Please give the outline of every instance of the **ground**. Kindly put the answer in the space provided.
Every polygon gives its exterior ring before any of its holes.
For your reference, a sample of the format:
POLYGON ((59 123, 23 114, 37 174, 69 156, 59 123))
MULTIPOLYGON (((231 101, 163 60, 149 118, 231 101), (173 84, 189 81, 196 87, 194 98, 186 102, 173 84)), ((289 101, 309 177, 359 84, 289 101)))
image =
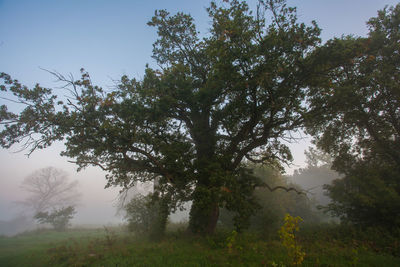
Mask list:
MULTIPOLYGON (((278 236, 265 237, 258 233, 233 234, 230 230, 220 229, 215 236, 210 237, 188 236, 184 230, 183 226, 175 225, 174 229, 169 231, 165 237, 158 241, 150 241, 127 232, 124 227, 109 227, 94 229, 71 229, 64 232, 58 232, 51 230, 38 230, 21 234, 13 237, 0 237, 0 266, 290 266, 290 258, 286 249, 281 243, 278 236)), ((317 227, 303 227, 298 235, 298 243, 306 254, 302 266, 400 266, 399 243, 397 239, 388 237, 383 241, 379 233, 368 233, 363 236, 336 226, 317 227), (379 239, 375 243, 371 238, 379 239)))

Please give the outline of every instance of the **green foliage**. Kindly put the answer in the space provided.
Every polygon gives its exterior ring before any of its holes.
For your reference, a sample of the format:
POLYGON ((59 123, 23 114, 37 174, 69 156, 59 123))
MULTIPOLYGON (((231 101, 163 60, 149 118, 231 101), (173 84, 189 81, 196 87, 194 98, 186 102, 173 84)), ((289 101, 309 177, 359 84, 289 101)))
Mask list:
MULTIPOLYGON (((300 194, 293 191, 287 192, 284 190, 278 190, 271 192, 265 188, 261 187, 256 190, 255 194, 259 203, 261 204, 262 208, 255 217, 255 222, 257 217, 262 216, 268 220, 261 220, 257 223, 262 227, 260 224, 264 224, 265 229, 269 226, 275 231, 274 226, 280 224, 286 213, 294 214, 296 216, 301 216, 308 223, 313 223, 318 222, 319 218, 313 209, 313 204, 305 193, 300 194)), ((255 167, 254 174, 264 182, 270 185, 271 187, 276 186, 280 186, 296 188, 299 192, 303 192, 299 186, 289 181, 289 177, 285 177, 275 169, 266 167, 255 167)))
MULTIPOLYGON (((60 247, 59 251, 65 255, 67 251, 61 249, 61 245, 68 245, 68 247, 74 247, 77 245, 86 247, 86 246, 89 241, 96 240, 103 237, 104 231, 101 229, 69 229, 66 231, 56 231, 49 229, 41 229, 33 231, 26 232, 13 237, 0 239, 0 245, 2 248, 0 251, 0 266, 30 266, 35 267, 63 265, 57 264, 51 260, 53 254, 48 250, 60 247)), ((83 256, 82 249, 74 249, 77 255, 83 256)), ((63 257, 68 260, 73 259, 68 256, 63 257)), ((92 242, 99 245, 99 243, 92 242)))
POLYGON ((129 230, 140 236, 142 235, 147 236, 152 239, 160 239, 164 235, 168 218, 169 212, 167 204, 168 204, 159 199, 155 199, 150 195, 145 196, 139 195, 131 199, 131 200, 125 207, 126 214, 125 218, 127 219, 128 223, 129 230))
POLYGON ((386 168, 375 164, 365 163, 359 163, 358 166, 354 166, 352 170, 348 171, 344 179, 335 180, 332 185, 326 185, 330 197, 334 200, 324 209, 335 215, 340 217, 343 222, 352 223, 361 226, 374 226, 379 225, 391 229, 397 229, 400 225, 400 195, 395 185, 399 178, 399 172, 391 166, 386 168))
POLYGON ((170 206, 176 208, 186 201, 193 201, 189 225, 192 232, 213 233, 218 219, 219 208, 224 206, 238 214, 236 224, 246 226, 249 215, 255 212, 252 190, 256 184, 251 175, 242 175, 244 159, 257 163, 289 162, 292 158, 289 149, 282 141, 282 137, 288 138, 287 132, 303 127, 305 109, 304 100, 309 83, 316 74, 314 63, 307 58, 319 44, 320 30, 314 21, 310 26, 297 22, 295 9, 287 7, 282 0, 260 1, 257 12, 252 13, 245 1, 234 0, 220 6, 213 1, 207 10, 212 25, 208 32, 201 39, 190 15, 179 13, 171 16, 166 10, 158 10, 148 24, 157 29, 158 38, 154 45, 153 56, 160 68, 154 69, 147 67, 142 80, 131 79, 126 76, 122 77, 115 91, 107 93, 100 87, 92 84, 89 74, 82 69, 81 80, 71 80, 58 73, 52 73, 63 83, 70 94, 65 101, 58 101, 52 90, 39 86, 29 89, 4 73, 0 74, 2 80, 1 91, 15 95, 13 100, 26 108, 22 112, 14 114, 3 105, 0 110, 0 120, 5 126, 0 133, 0 144, 4 149, 25 140, 30 152, 46 147, 58 140, 66 140, 63 155, 74 159, 80 168, 91 165, 100 167, 108 172, 108 186, 120 185, 128 188, 138 181, 146 182, 159 178, 161 192, 170 196, 170 206))
POLYGON ((400 257, 400 244, 399 242, 400 232, 398 228, 397 231, 390 230, 380 227, 366 227, 362 228, 352 225, 325 223, 326 224, 314 225, 303 225, 300 232, 298 234, 299 239, 305 246, 309 246, 312 243, 317 246, 330 242, 335 245, 341 247, 351 247, 359 252, 369 250, 382 254, 392 255, 396 257, 400 257))
POLYGON ((238 249, 241 250, 242 248, 242 247, 237 245, 237 237, 238 233, 234 230, 233 230, 230 235, 226 238, 226 246, 228 249, 228 253, 232 253, 234 249, 238 249))
POLYGON ((104 225, 105 237, 106 244, 108 247, 112 247, 115 244, 116 240, 116 236, 117 238, 115 231, 109 227, 105 227, 104 225))
POLYGON ((378 12, 378 16, 369 20, 369 34, 367 38, 358 38, 348 37, 329 41, 326 45, 316 51, 314 61, 325 60, 320 69, 329 69, 329 73, 317 80, 310 91, 309 100, 311 110, 308 131, 315 136, 317 145, 325 151, 334 156, 333 168, 342 174, 343 178, 326 187, 334 202, 326 209, 340 216, 347 222, 363 225, 379 225, 392 228, 399 227, 400 171, 400 96, 399 92, 400 76, 400 31, 400 3, 398 5, 378 12))
POLYGON ((41 224, 45 224, 47 223, 52 225, 55 230, 61 231, 65 230, 68 226, 70 221, 73 217, 76 212, 74 207, 73 206, 69 206, 67 207, 63 207, 59 209, 54 210, 51 212, 39 212, 33 217, 41 224))
MULTIPOLYGON (((305 194, 299 194, 293 191, 287 192, 284 190, 276 190, 272 192, 267 188, 261 186, 257 186, 252 195, 257 206, 256 213, 248 218, 247 225, 250 230, 254 230, 262 234, 263 236, 268 237, 275 235, 286 213, 290 213, 303 217, 307 223, 315 223, 319 222, 320 218, 313 208, 313 204, 305 194)), ((302 190, 297 186, 288 182, 287 177, 283 176, 279 171, 271 167, 263 166, 256 166, 250 165, 249 167, 252 171, 252 175, 259 180, 258 184, 266 183, 272 187, 283 186, 287 188, 291 187, 296 188, 300 191, 302 190)), ((243 225, 238 229, 237 225, 237 221, 234 220, 236 214, 225 209, 221 209, 220 222, 223 227, 231 227, 235 226, 237 230, 242 230, 246 229, 243 225)))
MULTIPOLYGON (((88 236, 84 241, 77 238, 71 238, 67 241, 61 242, 47 250, 48 262, 49 266, 91 266, 97 262, 104 260, 104 253, 110 252, 112 253, 116 253, 121 257, 129 255, 125 246, 125 240, 121 240, 121 229, 108 227, 104 227, 104 231, 100 233, 100 228, 93 231, 99 232, 92 236, 88 236)), ((89 231, 88 230, 83 233, 87 235, 89 231)))
POLYGON ((296 266, 301 265, 304 260, 306 253, 302 251, 302 247, 301 247, 296 239, 296 234, 299 230, 299 223, 303 220, 298 216, 293 218, 290 214, 286 214, 284 220, 284 225, 280 228, 279 233, 281 240, 283 246, 287 249, 290 263, 291 265, 296 266))
MULTIPOLYGON (((26 233, 17 237, 0 237, 0 266, 7 266, 107 266, 250 266, 270 266, 274 263, 281 267, 287 259, 287 251, 278 240, 270 240, 257 236, 250 236, 244 233, 236 236, 235 244, 243 249, 232 249, 232 253, 227 253, 226 240, 231 232, 222 233, 218 232, 215 236, 167 235, 163 240, 156 242, 136 238, 121 229, 112 228, 116 234, 111 245, 107 240, 107 235, 103 229, 75 229, 62 232, 51 231, 26 233)), ((353 261, 357 256, 359 266, 399 266, 400 258, 393 256, 388 253, 389 248, 400 251, 394 244, 398 239, 391 239, 391 243, 382 243, 379 247, 370 241, 386 241, 388 236, 378 232, 366 232, 361 236, 341 226, 335 226, 315 228, 307 228, 303 226, 298 234, 300 238, 299 243, 307 253, 307 257, 303 261, 303 266, 353 266, 353 261), (371 239, 362 239, 366 237, 371 239)))

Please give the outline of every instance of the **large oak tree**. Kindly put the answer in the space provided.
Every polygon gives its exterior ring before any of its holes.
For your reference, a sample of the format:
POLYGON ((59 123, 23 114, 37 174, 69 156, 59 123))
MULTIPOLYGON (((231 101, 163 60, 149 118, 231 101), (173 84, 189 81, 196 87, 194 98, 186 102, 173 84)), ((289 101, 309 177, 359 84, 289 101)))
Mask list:
POLYGON ((128 187, 138 181, 158 180, 158 196, 166 201, 171 209, 186 201, 192 201, 189 226, 191 231, 213 233, 221 206, 236 212, 238 225, 243 224, 254 211, 256 204, 251 194, 259 181, 247 172, 243 163, 249 161, 257 164, 266 163, 279 165, 291 161, 291 154, 284 141, 291 140, 291 132, 303 126, 305 108, 304 104, 305 90, 314 73, 312 62, 308 58, 320 41, 319 37, 320 31, 314 22, 309 26, 297 22, 295 9, 286 7, 284 0, 259 1, 258 9, 252 13, 245 1, 234 0, 219 6, 213 1, 207 11, 212 22, 208 33, 200 35, 191 16, 180 13, 173 15, 164 10, 157 11, 149 24, 157 29, 158 39, 154 45, 153 56, 159 67, 155 69, 147 67, 142 81, 123 76, 114 91, 107 93, 101 88, 92 84, 88 73, 82 70, 82 79, 74 81, 55 73, 60 80, 66 83, 65 89, 71 93, 69 99, 58 102, 52 90, 38 86, 28 89, 4 73, 0 77, 5 81, 0 90, 12 92, 20 103, 27 106, 19 115, 9 112, 5 106, 1 106, 1 122, 5 127, 0 134, 2 147, 7 148, 21 141, 32 151, 43 148, 58 140, 65 140, 65 150, 62 154, 71 158, 82 168, 92 164, 108 171, 108 185, 121 185, 128 187))

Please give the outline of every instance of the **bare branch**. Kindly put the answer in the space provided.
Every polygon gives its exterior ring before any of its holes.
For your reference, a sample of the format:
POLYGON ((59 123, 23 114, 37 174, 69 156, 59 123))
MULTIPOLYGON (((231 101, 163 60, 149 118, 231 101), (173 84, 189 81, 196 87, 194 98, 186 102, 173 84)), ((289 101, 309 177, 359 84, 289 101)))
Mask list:
POLYGON ((283 190, 287 192, 293 191, 297 193, 298 194, 302 194, 306 195, 307 194, 303 191, 300 191, 297 189, 293 187, 288 187, 290 188, 283 186, 278 186, 272 187, 265 183, 261 183, 263 184, 259 184, 256 186, 254 187, 264 187, 268 189, 268 190, 272 192, 279 189, 283 190))

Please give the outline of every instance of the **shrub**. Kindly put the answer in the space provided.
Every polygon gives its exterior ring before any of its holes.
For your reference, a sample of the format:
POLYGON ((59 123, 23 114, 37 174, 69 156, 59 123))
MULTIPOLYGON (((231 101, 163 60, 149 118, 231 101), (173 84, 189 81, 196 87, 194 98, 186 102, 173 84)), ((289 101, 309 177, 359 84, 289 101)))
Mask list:
POLYGON ((303 261, 306 253, 302 251, 302 247, 298 243, 296 239, 296 234, 299 230, 299 223, 303 220, 298 216, 293 218, 290 214, 286 214, 284 221, 286 221, 279 231, 279 233, 283 246, 287 249, 290 260, 290 264, 296 266, 300 265, 303 261))
POLYGON ((143 235, 148 236, 152 239, 159 239, 164 235, 169 211, 167 203, 162 200, 158 199, 153 199, 151 195, 143 196, 144 195, 139 195, 135 197, 125 206, 126 214, 125 218, 128 220, 128 229, 138 235, 143 235))
POLYGON ((50 213, 48 212, 39 212, 33 217, 41 224, 48 223, 52 225, 55 230, 65 230, 73 216, 76 212, 74 207, 73 206, 69 206, 67 207, 63 207, 59 209, 57 209, 50 213))

